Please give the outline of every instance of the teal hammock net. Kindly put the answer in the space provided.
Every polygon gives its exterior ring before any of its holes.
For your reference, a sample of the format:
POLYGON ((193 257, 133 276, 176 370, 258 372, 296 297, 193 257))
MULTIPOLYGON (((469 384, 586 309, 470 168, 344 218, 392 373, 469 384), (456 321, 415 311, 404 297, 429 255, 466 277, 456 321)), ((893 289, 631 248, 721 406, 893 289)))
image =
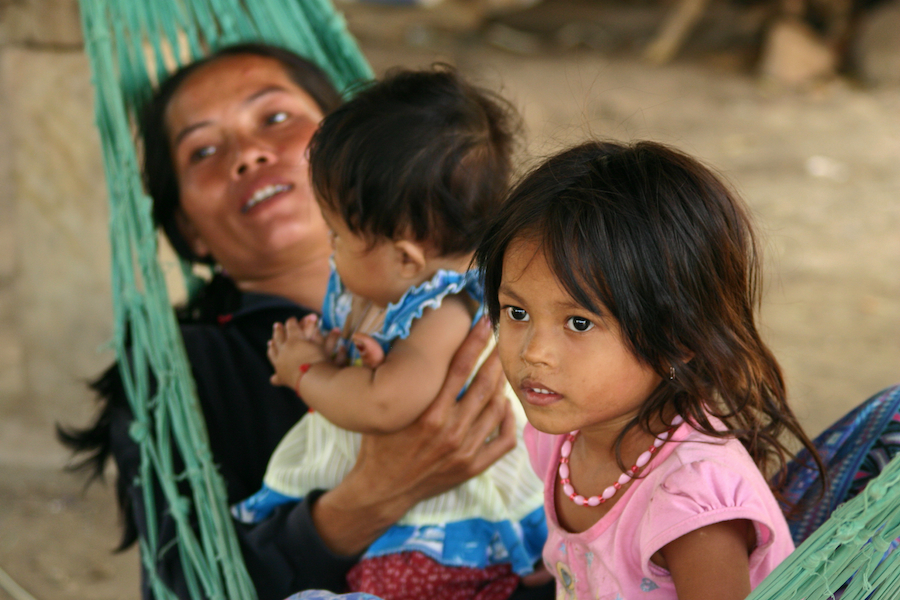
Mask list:
MULTIPOLYGON (((121 372, 135 419, 130 432, 141 448, 143 482, 158 481, 178 527, 178 549, 193 598, 254 599, 256 594, 241 557, 226 503, 225 486, 213 463, 190 372, 158 259, 157 238, 151 216, 151 202, 142 187, 134 127, 134 109, 149 97, 155 84, 168 72, 222 46, 242 41, 261 40, 288 48, 311 59, 329 73, 339 90, 373 75, 333 5, 324 0, 81 0, 83 29, 96 92, 96 120, 101 140, 109 197, 115 347, 120 364, 133 366, 121 372), (185 469, 176 473, 172 460, 172 443, 185 459, 185 469), (181 497, 176 483, 189 480, 192 496, 181 497), (150 372, 157 382, 150 395, 150 372), (131 336, 126 349, 126 331, 131 336)), ((892 542, 900 536, 900 462, 894 460, 857 498, 842 506, 751 594, 750 599, 825 599, 840 591, 842 600, 895 600, 900 598, 900 552, 889 553, 892 542)), ((175 597, 155 575, 154 559, 163 549, 153 534, 139 543, 154 595, 159 599, 175 597)), ((154 502, 150 486, 145 486, 145 501, 152 519, 154 502)))
MULTIPOLYGON (((225 486, 214 465, 187 361, 157 256, 157 239, 151 216, 151 202, 142 189, 137 148, 133 134, 134 110, 151 95, 155 83, 174 69, 220 47, 242 41, 261 40, 288 48, 311 59, 328 73, 339 90, 372 74, 351 36, 347 34, 343 20, 327 0, 284 2, 265 0, 81 0, 81 9, 86 51, 90 61, 95 89, 96 122, 100 133, 109 196, 115 348, 120 365, 130 364, 133 368, 120 370, 135 419, 130 432, 140 445, 143 481, 158 481, 178 527, 178 548, 192 597, 255 599, 256 593, 243 564, 226 503, 225 486), (174 472, 171 444, 175 443, 186 464, 183 472, 174 472), (180 497, 176 483, 187 478, 193 496, 180 497), (155 392, 150 396, 150 372, 156 380, 155 392), (192 528, 192 511, 199 526, 192 528), (126 355, 126 332, 131 336, 126 355)), ((163 550, 153 535, 141 540, 141 553, 156 598, 174 598, 156 576, 153 559, 163 550)), ((152 486, 144 486, 148 515, 154 515, 152 486)))

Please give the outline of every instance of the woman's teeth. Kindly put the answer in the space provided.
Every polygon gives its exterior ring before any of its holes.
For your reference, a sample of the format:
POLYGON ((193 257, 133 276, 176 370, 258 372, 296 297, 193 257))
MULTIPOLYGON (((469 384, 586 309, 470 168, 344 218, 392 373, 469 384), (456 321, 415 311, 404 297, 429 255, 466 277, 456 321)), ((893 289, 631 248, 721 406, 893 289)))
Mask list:
POLYGON ((541 388, 531 388, 531 391, 537 393, 546 394, 550 394, 554 393, 549 390, 541 388))
POLYGON ((277 194, 283 192, 288 191, 291 187, 290 185, 282 184, 275 185, 269 185, 259 189, 244 206, 241 211, 245 213, 259 203, 264 201, 277 194))

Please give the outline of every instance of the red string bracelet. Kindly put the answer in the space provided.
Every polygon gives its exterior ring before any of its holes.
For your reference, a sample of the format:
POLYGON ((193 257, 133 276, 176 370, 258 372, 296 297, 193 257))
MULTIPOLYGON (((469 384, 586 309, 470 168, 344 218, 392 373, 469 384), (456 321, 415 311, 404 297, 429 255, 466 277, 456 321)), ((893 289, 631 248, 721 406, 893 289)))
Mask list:
POLYGON ((299 366, 299 370, 300 374, 295 386, 295 391, 299 397, 300 395, 299 386, 300 382, 305 374, 307 373, 311 366, 311 363, 304 363, 299 366))

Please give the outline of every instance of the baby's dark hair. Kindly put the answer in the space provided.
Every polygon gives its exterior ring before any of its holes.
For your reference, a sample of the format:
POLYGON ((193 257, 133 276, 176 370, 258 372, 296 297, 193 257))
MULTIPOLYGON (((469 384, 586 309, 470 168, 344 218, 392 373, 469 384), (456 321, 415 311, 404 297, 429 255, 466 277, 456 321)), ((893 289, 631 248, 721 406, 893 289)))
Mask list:
POLYGON ((782 472, 791 453, 782 438, 786 432, 801 442, 816 459, 820 473, 825 474, 813 447, 787 403, 781 368, 759 335, 754 316, 760 302, 760 260, 748 212, 742 201, 709 169, 677 150, 650 141, 631 144, 591 141, 555 155, 526 176, 511 192, 475 255, 483 272, 488 311, 496 324, 500 311, 498 296, 505 252, 514 240, 536 240, 560 284, 579 305, 596 314, 614 316, 632 353, 663 379, 619 438, 619 444, 628 430, 636 425, 649 432, 651 420, 672 418, 672 410, 712 437, 735 437, 743 443, 758 466, 767 476, 782 472), (708 416, 720 418, 727 430, 715 430, 708 416))
POLYGON ((474 251, 508 188, 512 167, 512 154, 518 120, 509 104, 494 94, 465 82, 453 68, 440 65, 425 71, 397 70, 358 93, 355 97, 325 118, 310 144, 311 183, 321 205, 342 219, 353 233, 372 240, 409 237, 417 241, 428 241, 440 255, 462 255, 474 251))

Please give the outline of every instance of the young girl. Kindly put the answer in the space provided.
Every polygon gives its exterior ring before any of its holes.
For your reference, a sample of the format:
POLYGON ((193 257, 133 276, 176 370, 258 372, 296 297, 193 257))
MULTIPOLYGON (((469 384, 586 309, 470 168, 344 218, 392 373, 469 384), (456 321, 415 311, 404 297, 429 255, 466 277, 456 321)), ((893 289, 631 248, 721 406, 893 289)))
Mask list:
POLYGON ((743 599, 793 548, 786 522, 764 475, 781 469, 788 454, 781 436, 788 433, 812 448, 787 403, 779 365, 758 335, 754 317, 759 265, 746 209, 727 187, 697 161, 664 146, 647 142, 630 145, 590 142, 554 156, 518 183, 475 255, 484 272, 487 307, 498 330, 498 346, 503 367, 530 420, 524 436, 536 472, 544 481, 549 534, 542 557, 557 580, 557 599, 743 599))
MULTIPOLYGON (((468 269, 474 251, 505 192, 511 168, 512 127, 507 109, 489 94, 463 82, 451 69, 426 72, 400 72, 365 90, 325 119, 310 146, 311 180, 324 217, 333 233, 333 267, 319 327, 311 320, 276 323, 268 354, 275 369, 272 382, 295 389, 312 411, 287 434, 270 461, 263 490, 235 508, 245 520, 262 520, 275 506, 337 484, 356 463, 361 433, 390 432, 407 426, 425 410, 438 391, 453 356, 474 322, 481 317, 483 296, 479 275, 468 269)), ((539 558, 546 531, 542 507, 542 483, 532 472, 524 445, 520 445, 484 473, 456 489, 415 506, 400 522, 375 542, 348 576, 349 588, 386 598, 507 598, 539 558)), ((519 433, 526 421, 520 412, 519 433)))

